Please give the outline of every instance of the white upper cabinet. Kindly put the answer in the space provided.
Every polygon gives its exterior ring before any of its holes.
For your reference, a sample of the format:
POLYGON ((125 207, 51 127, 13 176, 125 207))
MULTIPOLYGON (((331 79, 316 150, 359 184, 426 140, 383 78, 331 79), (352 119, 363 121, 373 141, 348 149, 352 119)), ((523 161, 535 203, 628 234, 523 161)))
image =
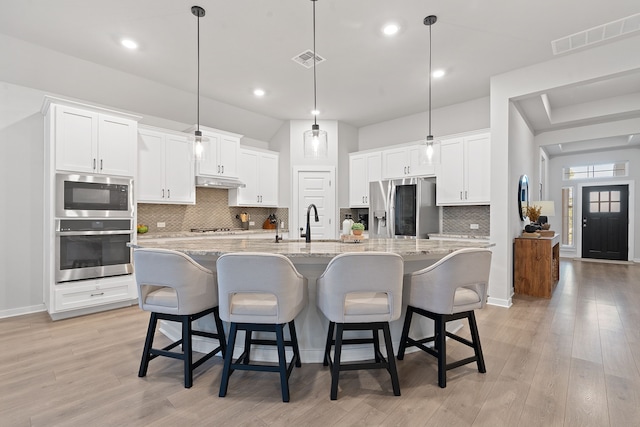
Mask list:
POLYGON ((135 120, 64 105, 55 105, 55 130, 56 170, 86 173, 125 176, 131 177, 135 175, 136 156, 136 138, 137 124, 135 120))
POLYGON ((238 160, 241 135, 227 133, 210 128, 200 127, 203 137, 203 152, 201 158, 197 160, 196 169, 197 176, 222 176, 232 178, 238 178, 239 174, 238 165, 238 160))
POLYGON ((240 151, 238 168, 239 174, 239 180, 245 184, 245 188, 230 189, 228 194, 230 206, 245 206, 278 207, 278 189, 279 181, 278 177, 279 169, 279 153, 254 150, 241 147, 240 151))
POLYGON ((454 138, 441 141, 441 163, 437 177, 437 185, 436 200, 438 205, 477 205, 490 203, 490 153, 491 145, 489 132, 454 138))
POLYGON ((428 156, 426 144, 418 144, 389 149, 382 151, 382 178, 387 179, 400 178, 416 176, 434 176, 436 173, 436 167, 440 161, 440 147, 437 142, 432 145, 433 151, 430 157, 428 156))
POLYGON ((186 134, 177 134, 144 128, 139 130, 138 147, 138 159, 137 201, 144 203, 183 204, 195 204, 195 183, 193 143, 186 134))
POLYGON ((381 152, 359 153, 349 155, 349 185, 349 205, 353 208, 361 208, 369 206, 369 183, 372 181, 377 181, 381 179, 382 165, 382 156, 381 152))

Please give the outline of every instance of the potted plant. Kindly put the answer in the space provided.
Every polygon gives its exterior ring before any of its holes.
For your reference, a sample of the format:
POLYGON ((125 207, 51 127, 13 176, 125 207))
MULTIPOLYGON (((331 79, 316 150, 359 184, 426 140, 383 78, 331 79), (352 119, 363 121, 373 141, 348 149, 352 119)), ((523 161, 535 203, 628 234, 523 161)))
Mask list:
POLYGON ((364 224, 356 222, 356 223, 353 224, 351 228, 352 229, 353 235, 360 235, 363 233, 364 229, 364 224))
POLYGON ((541 212, 541 206, 531 205, 527 207, 526 217, 530 217, 529 218, 532 223, 537 223, 539 217, 541 212))

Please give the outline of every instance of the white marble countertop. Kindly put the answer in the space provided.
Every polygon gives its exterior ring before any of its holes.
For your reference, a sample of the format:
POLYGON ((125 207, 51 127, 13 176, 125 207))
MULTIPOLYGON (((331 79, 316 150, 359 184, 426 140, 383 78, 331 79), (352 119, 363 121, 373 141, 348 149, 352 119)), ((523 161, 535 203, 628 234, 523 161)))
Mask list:
POLYGON ((135 247, 147 247, 177 250, 192 256, 217 256, 231 252, 264 252, 281 254, 291 258, 301 257, 328 258, 347 252, 359 252, 380 251, 397 253, 407 260, 416 257, 435 256, 439 258, 458 249, 473 247, 480 247, 484 248, 494 246, 490 242, 476 239, 450 241, 446 240, 426 239, 366 239, 359 243, 343 243, 339 241, 327 241, 319 240, 306 243, 302 240, 287 240, 277 243, 264 239, 231 239, 217 238, 187 239, 173 238, 169 240, 153 239, 140 239, 135 247))

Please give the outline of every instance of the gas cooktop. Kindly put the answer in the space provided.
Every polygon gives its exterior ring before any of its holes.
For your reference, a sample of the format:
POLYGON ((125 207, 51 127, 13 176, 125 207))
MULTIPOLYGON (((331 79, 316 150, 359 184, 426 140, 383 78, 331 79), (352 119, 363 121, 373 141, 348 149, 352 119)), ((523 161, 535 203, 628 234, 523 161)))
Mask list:
POLYGON ((239 228, 219 227, 215 227, 217 228, 193 228, 189 231, 194 232, 202 233, 211 232, 223 232, 236 231, 240 231, 243 229, 239 228))

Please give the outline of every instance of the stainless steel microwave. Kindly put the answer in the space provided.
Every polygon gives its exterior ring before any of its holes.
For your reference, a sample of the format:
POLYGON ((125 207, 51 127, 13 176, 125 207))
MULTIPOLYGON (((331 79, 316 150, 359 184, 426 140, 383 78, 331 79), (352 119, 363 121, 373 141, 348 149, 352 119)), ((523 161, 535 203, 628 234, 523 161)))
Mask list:
POLYGON ((71 174, 56 174, 56 202, 55 210, 57 218, 132 218, 134 213, 133 192, 133 180, 129 178, 71 174))

